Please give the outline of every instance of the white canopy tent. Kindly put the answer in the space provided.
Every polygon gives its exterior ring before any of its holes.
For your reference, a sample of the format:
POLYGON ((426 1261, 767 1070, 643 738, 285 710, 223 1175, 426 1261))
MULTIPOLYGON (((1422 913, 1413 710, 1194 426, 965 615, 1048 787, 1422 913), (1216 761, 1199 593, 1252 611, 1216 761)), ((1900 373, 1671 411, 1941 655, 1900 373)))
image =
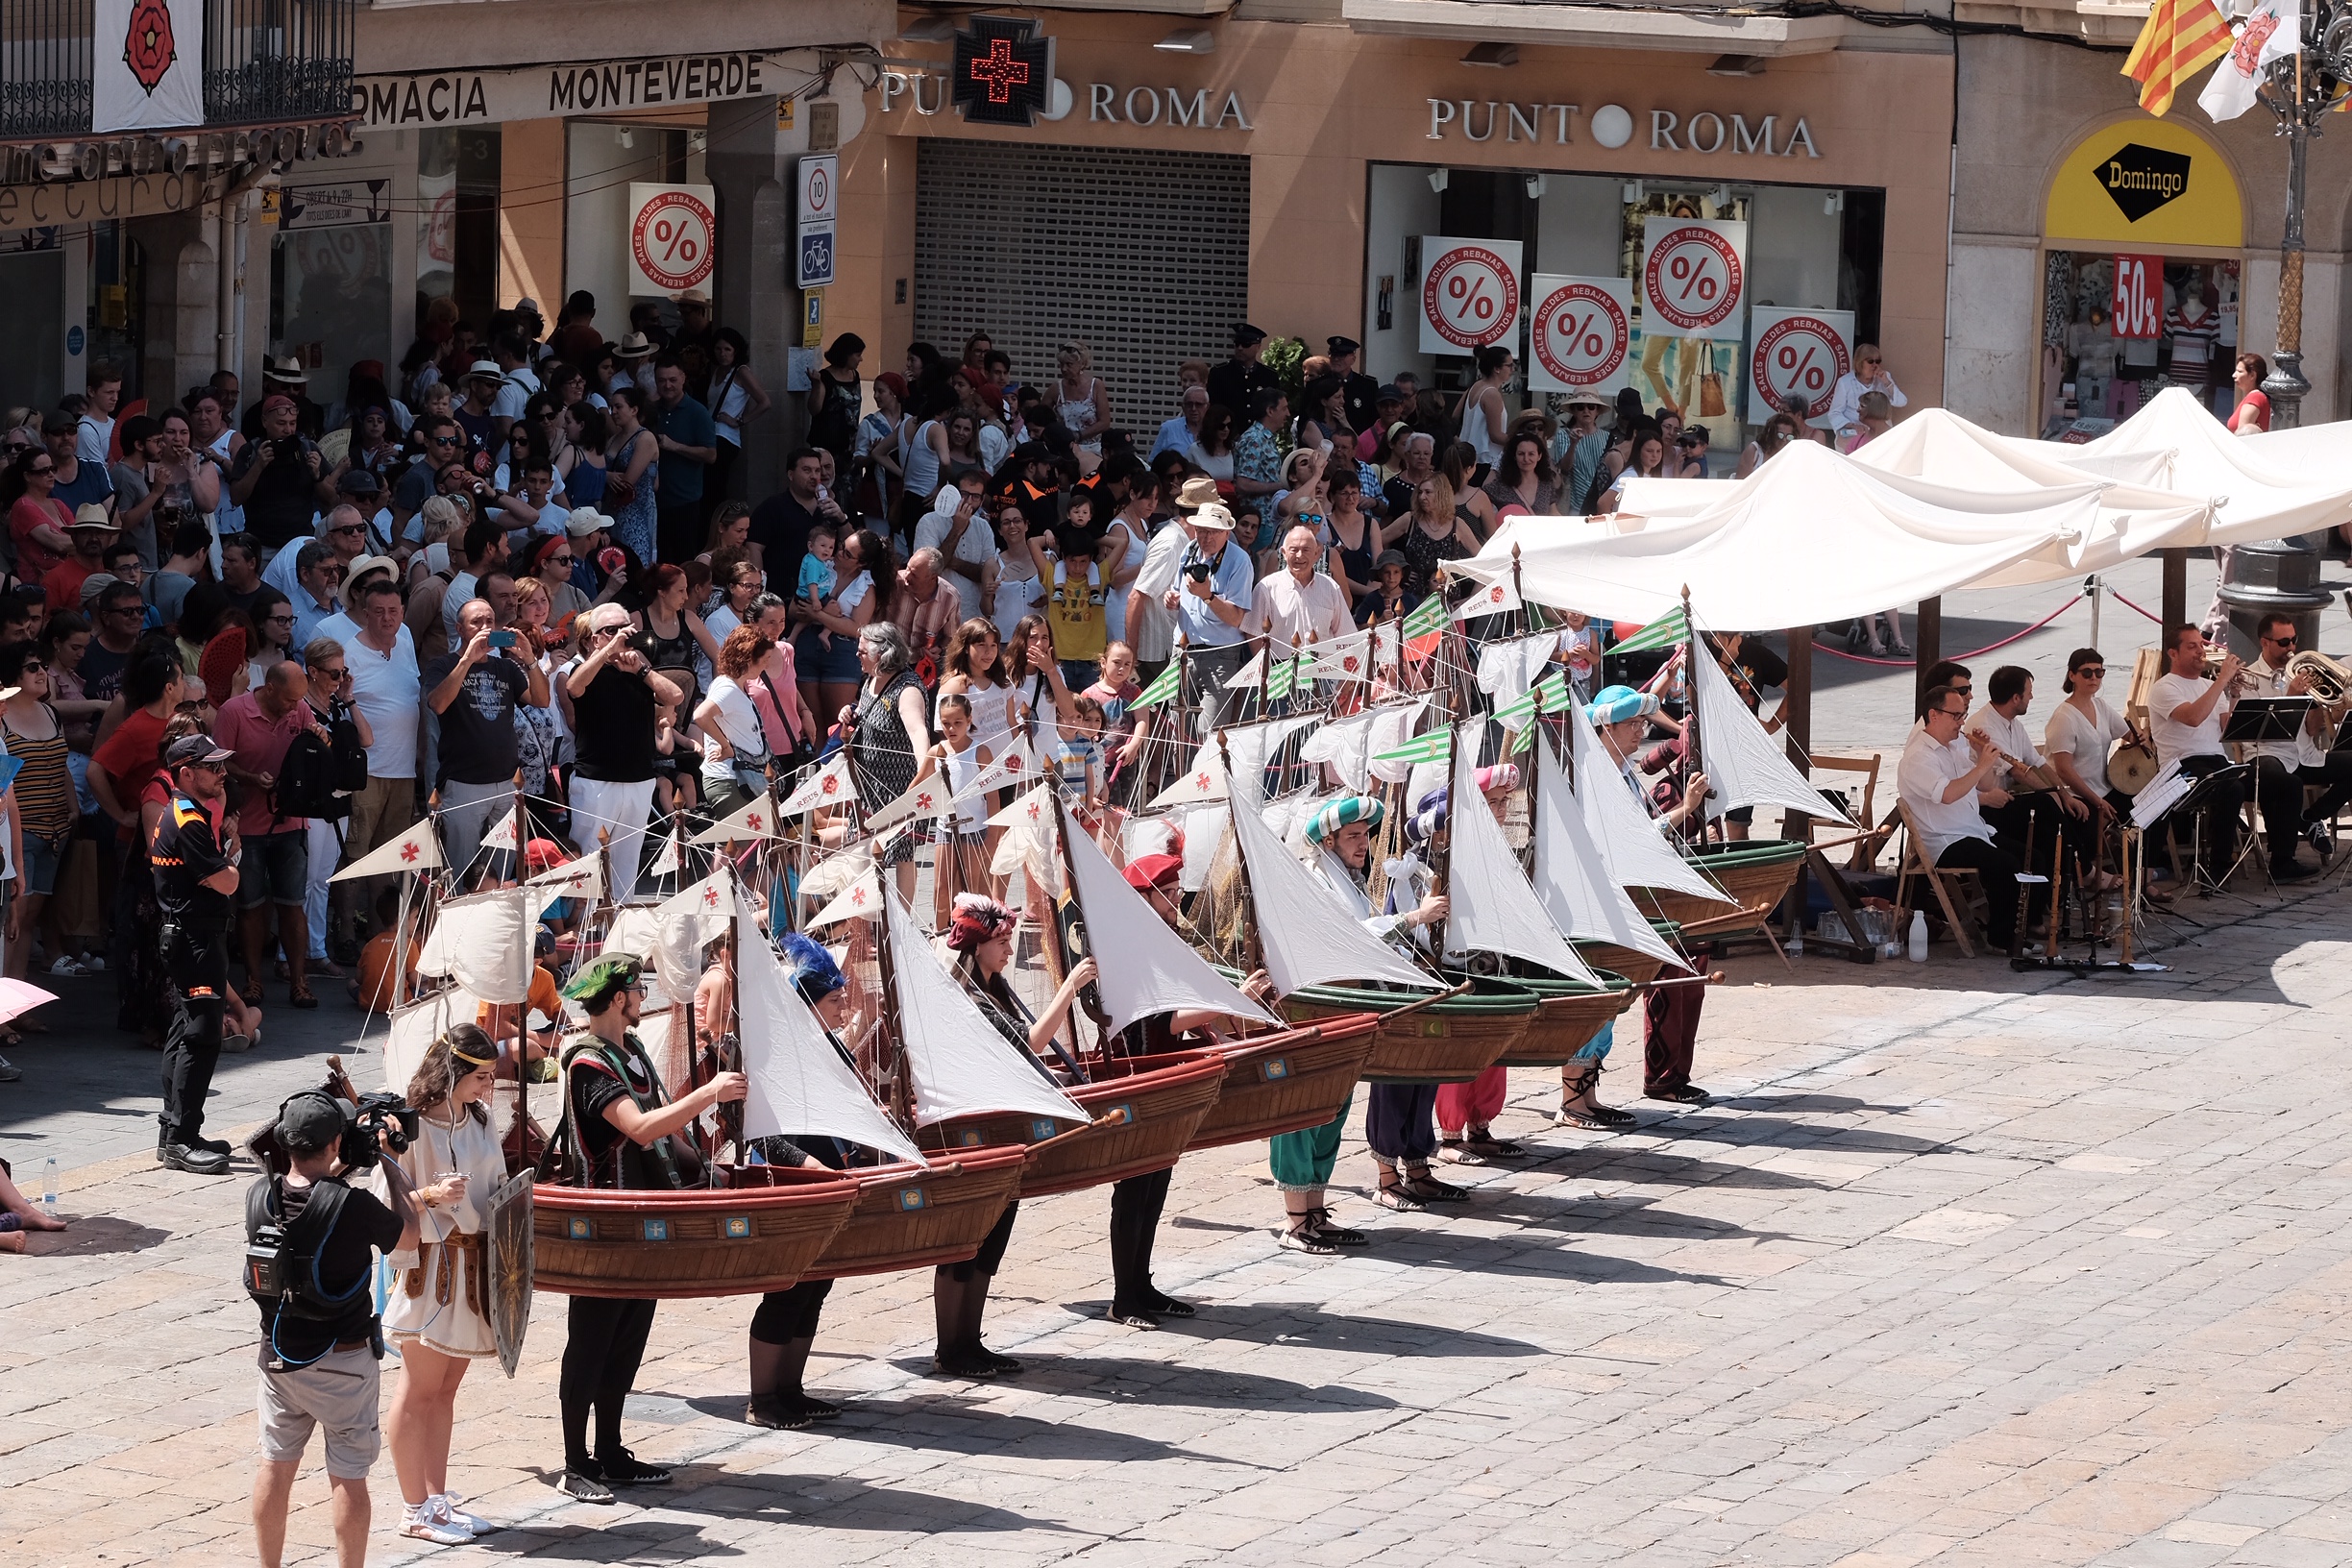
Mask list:
POLYGON ((1836 622, 1937 596, 2024 566, 2052 576, 2072 576, 2074 551, 2096 531, 2101 483, 2088 478, 2069 490, 1985 492, 1892 480, 1824 448, 1808 444, 1787 448, 1747 479, 1728 486, 1703 481, 1635 480, 1629 485, 1629 502, 1640 507, 1652 486, 1703 485, 1712 502, 1686 518, 1616 533, 1586 531, 1556 544, 1526 546, 1536 527, 1527 525, 1457 565, 1481 582, 1513 580, 1512 538, 1521 542, 1515 568, 1524 599, 1622 620, 1648 622, 1678 606, 1686 585, 1698 625, 1727 630, 1836 622))

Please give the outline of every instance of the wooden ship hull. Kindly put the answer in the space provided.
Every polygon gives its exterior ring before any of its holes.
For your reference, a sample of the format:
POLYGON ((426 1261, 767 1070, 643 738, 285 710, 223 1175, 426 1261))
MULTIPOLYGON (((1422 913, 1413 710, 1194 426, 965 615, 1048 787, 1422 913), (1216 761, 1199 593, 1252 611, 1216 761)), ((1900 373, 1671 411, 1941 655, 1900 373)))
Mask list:
POLYGON ((919 1140, 951 1158, 991 1144, 1026 1143, 1030 1159, 1018 1184, 1020 1197, 1041 1197, 1122 1180, 1173 1166, 1214 1104, 1227 1070, 1225 1055, 1213 1051, 1181 1051, 1136 1059, 1115 1059, 1096 1066, 1097 1081, 1066 1089, 1069 1097, 1096 1118, 1090 1125, 1059 1132, 1054 1120, 1017 1113, 989 1113, 949 1119, 925 1130, 919 1140))
POLYGON ((1219 1048, 1229 1067, 1218 1096, 1187 1146, 1195 1150, 1261 1139, 1327 1123, 1348 1100, 1377 1041, 1378 1015, 1365 1013, 1339 1016, 1299 1028, 1226 1041, 1219 1048))
POLYGON ((788 1287, 809 1274, 857 1205, 862 1188, 852 1175, 816 1168, 747 1167, 769 1173, 760 1185, 671 1191, 600 1189, 538 1184, 533 1187, 534 1287, 559 1293, 590 1297, 672 1299, 760 1293, 788 1287))
MULTIPOLYGON (((1664 971, 1665 962, 1654 955, 1610 943, 1580 939, 1572 943, 1590 966, 1621 976, 1636 986, 1647 985, 1664 971)), ((1682 928, 1674 920, 1654 919, 1650 922, 1654 930, 1671 944, 1678 945, 1682 928)))
POLYGON ((1656 918, 1678 922, 1689 937, 1725 936, 1760 927, 1787 894, 1802 864, 1806 845, 1794 840, 1752 840, 1694 850, 1687 857, 1732 899, 1734 908, 1677 891, 1645 888, 1630 890, 1638 905, 1656 918))
POLYGON ((1475 991, 1393 1017, 1417 999, 1413 993, 1340 984, 1304 988, 1285 999, 1285 1010, 1295 1021, 1313 1022, 1369 1011, 1383 1016, 1361 1076, 1367 1082, 1468 1082, 1504 1058, 1536 1017, 1537 998, 1507 982, 1480 980, 1475 991))
POLYGON ((1500 1062, 1506 1067, 1552 1067, 1566 1064, 1608 1023, 1629 1009, 1641 993, 1629 978, 1602 970, 1605 989, 1597 990, 1570 978, 1547 976, 1512 976, 1509 983, 1535 993, 1540 1004, 1536 1018, 1500 1062))
POLYGON ((1031 1151, 1024 1144, 1009 1143, 958 1151, 953 1159, 928 1168, 903 1163, 844 1172, 857 1181, 860 1189, 853 1210, 803 1277, 824 1279, 906 1270, 962 1262, 973 1256, 1018 1192, 1031 1151))

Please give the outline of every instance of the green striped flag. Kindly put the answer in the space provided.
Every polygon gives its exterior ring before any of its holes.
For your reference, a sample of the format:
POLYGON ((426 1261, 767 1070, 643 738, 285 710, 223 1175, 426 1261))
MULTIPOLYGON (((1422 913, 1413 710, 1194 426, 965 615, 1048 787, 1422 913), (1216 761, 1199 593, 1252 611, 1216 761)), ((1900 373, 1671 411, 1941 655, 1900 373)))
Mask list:
POLYGON ((1403 632, 1408 641, 1443 631, 1448 620, 1448 610, 1442 595, 1433 590, 1403 621, 1403 632))
POLYGON ((1532 746, 1537 727, 1531 724, 1518 730, 1511 749, 1513 756, 1525 752, 1532 746))
POLYGON ((1270 701, 1288 697, 1296 686, 1300 672, 1300 657, 1294 656, 1276 664, 1269 673, 1264 685, 1264 699, 1270 701))
POLYGON ((1508 727, 1516 727, 1539 711, 1549 713, 1561 711, 1567 700, 1567 680, 1564 671, 1556 671, 1541 679, 1522 697, 1495 710, 1492 717, 1508 727))
POLYGON ((1131 711, 1151 708, 1173 699, 1178 694, 1181 682, 1182 660, 1171 660, 1166 667, 1139 697, 1127 705, 1131 711))
POLYGON ((1393 749, 1376 755, 1370 760, 1379 761, 1426 762, 1449 761, 1452 754, 1452 730, 1444 728, 1430 730, 1393 749))
POLYGON ((1669 649, 1687 641, 1689 630, 1683 611, 1678 607, 1644 626, 1632 636, 1618 643, 1607 649, 1610 654, 1622 654, 1669 649))

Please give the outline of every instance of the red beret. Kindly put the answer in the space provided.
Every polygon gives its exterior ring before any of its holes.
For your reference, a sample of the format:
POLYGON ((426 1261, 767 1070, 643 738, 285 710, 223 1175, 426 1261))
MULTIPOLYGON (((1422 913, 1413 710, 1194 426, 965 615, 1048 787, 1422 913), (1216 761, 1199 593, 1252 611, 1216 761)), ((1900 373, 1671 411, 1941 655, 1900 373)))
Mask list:
POLYGON ((1124 875, 1130 885, 1140 892, 1157 887, 1171 887, 1176 883, 1182 867, 1182 860, 1174 855, 1162 853, 1140 857, 1125 867, 1124 875))

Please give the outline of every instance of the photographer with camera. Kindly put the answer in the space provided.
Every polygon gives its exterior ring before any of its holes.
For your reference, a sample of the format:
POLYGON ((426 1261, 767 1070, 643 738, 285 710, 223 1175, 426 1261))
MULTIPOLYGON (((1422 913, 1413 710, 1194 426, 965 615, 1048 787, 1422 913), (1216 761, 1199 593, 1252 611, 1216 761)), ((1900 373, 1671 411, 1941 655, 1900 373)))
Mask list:
POLYGON ((162 1062, 163 1104, 159 1136, 159 1158, 167 1168, 207 1175, 226 1174, 229 1168, 229 1144, 201 1137, 206 1102, 223 1042, 223 1024, 229 980, 228 930, 239 880, 240 840, 225 810, 226 769, 233 753, 201 732, 174 741, 163 755, 173 791, 153 829, 148 847, 161 919, 160 947, 175 1004, 162 1062))
MULTIPOLYGON (((564 1185, 594 1188, 680 1188, 702 1185, 701 1159, 685 1132, 698 1116, 720 1103, 743 1101, 748 1083, 742 1072, 723 1072, 673 1103, 634 1029, 641 1017, 645 990, 639 959, 617 954, 600 958, 575 976, 562 994, 581 1003, 589 1017, 588 1032, 566 1047, 561 1060, 565 1099, 563 1116, 548 1155, 564 1185)), ((650 1334, 656 1303, 649 1299, 606 1299, 574 1295, 568 1301, 568 1337, 558 1383, 566 1466, 557 1488, 577 1501, 611 1504, 614 1484, 665 1484, 672 1479, 667 1469, 639 1461, 621 1442, 621 1417, 650 1334), (593 1455, 587 1442, 591 1409, 597 1424, 593 1455)))
POLYGON ((313 514, 337 503, 332 485, 324 479, 324 462, 319 450, 297 430, 299 414, 294 402, 282 393, 265 398, 260 410, 261 436, 246 445, 230 473, 230 499, 244 509, 248 532, 264 547, 275 550, 308 534, 313 514))
POLYGON ((379 1414, 380 1335, 372 1296, 373 1254, 416 1248, 421 1229, 413 1185, 397 1161, 382 1161, 391 1206, 345 1183, 347 1173, 376 1165, 382 1151, 402 1151, 416 1132, 416 1115, 394 1094, 366 1095, 355 1116, 326 1090, 299 1092, 282 1103, 272 1134, 288 1168, 258 1180, 248 1194, 245 1284, 259 1309, 262 1331, 257 1399, 262 1453, 251 1498, 257 1551, 263 1568, 279 1568, 282 1558, 288 1502, 312 1430, 323 1427, 338 1562, 345 1568, 363 1568, 371 1515, 366 1477, 381 1447, 379 1414))

